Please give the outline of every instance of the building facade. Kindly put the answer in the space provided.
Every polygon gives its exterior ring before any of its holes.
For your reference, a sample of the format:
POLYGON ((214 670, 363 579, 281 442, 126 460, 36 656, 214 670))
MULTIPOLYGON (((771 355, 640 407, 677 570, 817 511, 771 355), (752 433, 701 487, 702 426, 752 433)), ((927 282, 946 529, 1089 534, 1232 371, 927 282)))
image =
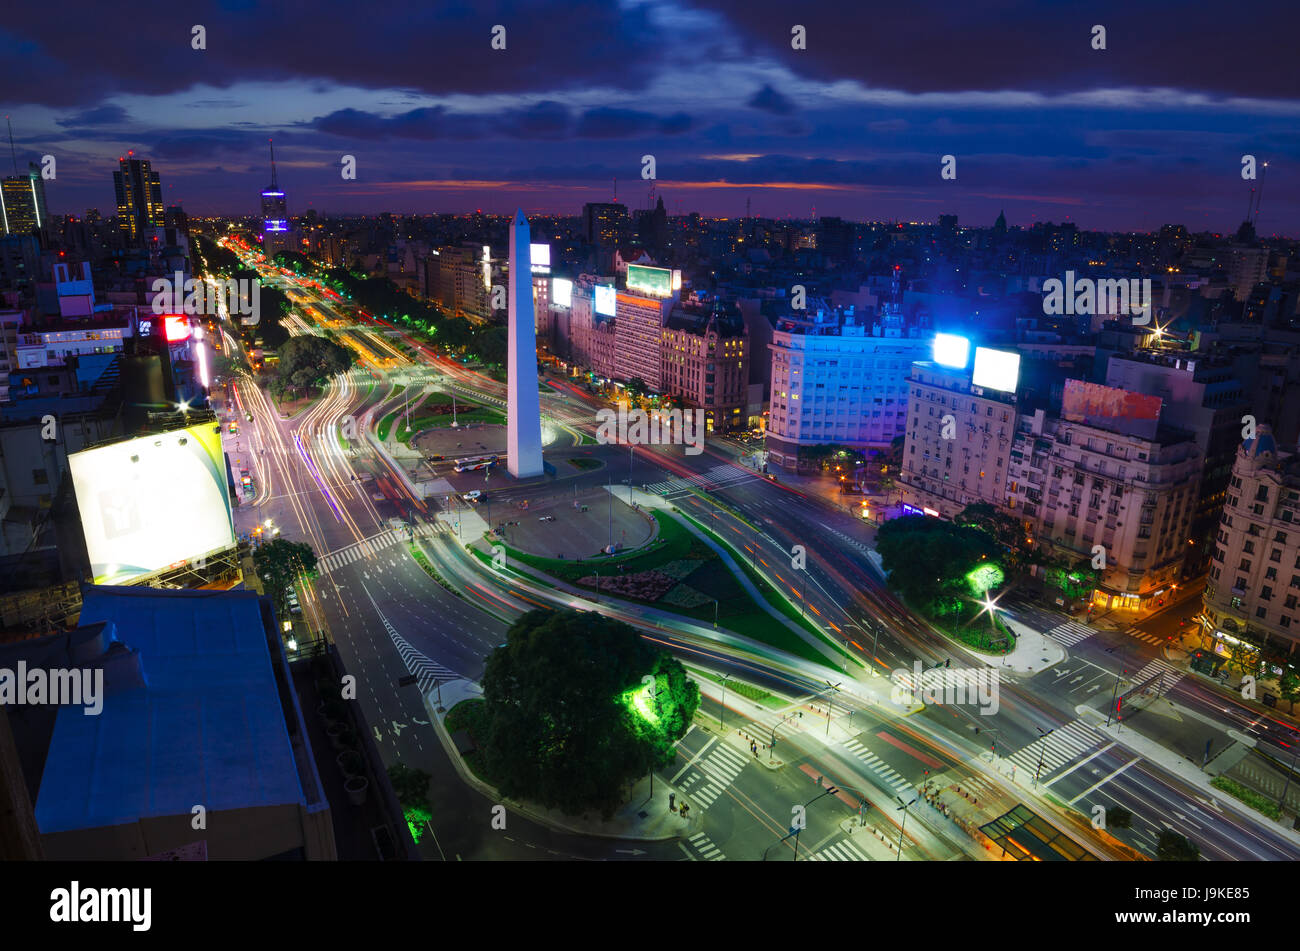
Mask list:
POLYGON ((662 357, 663 392, 680 400, 684 408, 704 410, 706 432, 730 432, 746 428, 748 341, 744 322, 738 312, 728 313, 719 308, 696 309, 684 305, 674 309, 666 322, 662 335, 662 357))

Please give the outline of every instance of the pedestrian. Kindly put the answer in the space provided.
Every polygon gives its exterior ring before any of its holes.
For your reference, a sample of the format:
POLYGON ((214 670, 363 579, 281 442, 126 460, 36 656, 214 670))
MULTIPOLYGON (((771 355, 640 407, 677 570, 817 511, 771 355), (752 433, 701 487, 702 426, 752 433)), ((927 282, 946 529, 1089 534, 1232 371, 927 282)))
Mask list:
POLYGON ((669 807, 670 811, 674 811, 675 807, 675 793, 670 793, 669 802, 669 807))
POLYGON ((682 802, 678 810, 679 814, 682 818, 685 818, 686 812, 686 806, 685 802, 682 802))

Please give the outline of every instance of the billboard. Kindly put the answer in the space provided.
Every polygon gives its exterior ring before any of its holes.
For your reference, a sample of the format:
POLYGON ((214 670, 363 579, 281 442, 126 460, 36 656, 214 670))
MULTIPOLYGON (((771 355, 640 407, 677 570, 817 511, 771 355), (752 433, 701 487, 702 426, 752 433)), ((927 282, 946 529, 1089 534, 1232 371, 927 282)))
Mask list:
POLYGON ((1121 388, 1102 385, 1079 380, 1066 380, 1064 388, 1061 417, 1066 420, 1131 434, 1153 436, 1158 425, 1163 402, 1161 397, 1134 392, 1121 388))
POLYGON ((531 266, 533 271, 549 269, 551 263, 550 254, 550 244, 544 244, 530 243, 530 260, 531 266))
POLYGON ((952 334, 939 333, 934 337, 933 350, 933 362, 943 366, 964 369, 967 365, 969 358, 969 342, 967 338, 952 334))
POLYGON ((673 272, 668 269, 638 265, 628 265, 626 288, 630 291, 640 291, 658 297, 670 297, 673 292, 673 272))
POLYGON ((235 546, 230 500, 218 424, 211 422, 169 432, 139 437, 70 454, 68 461, 95 584, 121 584, 181 562, 235 546))
POLYGON ((594 311, 598 314, 613 317, 616 313, 616 291, 612 285, 596 285, 594 289, 594 311))
POLYGON ((552 278, 552 303, 560 306, 567 307, 571 306, 572 298, 573 284, 572 280, 563 278, 552 278))
POLYGON ((972 385, 1012 393, 1017 390, 1020 358, 1019 353, 980 347, 976 347, 975 354, 972 385))

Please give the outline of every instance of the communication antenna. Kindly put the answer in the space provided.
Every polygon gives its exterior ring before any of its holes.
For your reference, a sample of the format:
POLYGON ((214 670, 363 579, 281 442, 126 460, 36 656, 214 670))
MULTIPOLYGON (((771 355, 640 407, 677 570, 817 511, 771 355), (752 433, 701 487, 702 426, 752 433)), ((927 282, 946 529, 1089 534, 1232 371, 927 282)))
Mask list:
POLYGON ((15 176, 19 175, 16 157, 16 151, 14 146, 14 142, 12 130, 12 124, 8 115, 7 114, 6 119, 8 126, 8 131, 11 148, 11 152, 15 176))
POLYGON ((616 176, 613 180, 613 203, 617 203, 617 179, 616 176))
POLYGON ((1262 169, 1258 189, 1258 194, 1256 198, 1254 217, 1254 221, 1257 222, 1260 204, 1262 203, 1262 193, 1267 171, 1268 161, 1262 162, 1262 169))
POLYGON ((270 150, 272 170, 271 191, 278 191, 276 165, 274 155, 273 139, 268 139, 270 146, 270 150))

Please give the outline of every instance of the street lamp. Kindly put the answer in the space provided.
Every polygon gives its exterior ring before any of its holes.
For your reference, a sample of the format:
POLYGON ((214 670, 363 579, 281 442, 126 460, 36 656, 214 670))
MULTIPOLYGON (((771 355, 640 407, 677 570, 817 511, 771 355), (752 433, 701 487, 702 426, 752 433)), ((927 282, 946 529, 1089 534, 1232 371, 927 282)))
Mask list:
POLYGON ((828 681, 824 681, 828 686, 829 690, 828 701, 827 726, 826 734, 829 738, 829 727, 831 722, 833 707, 833 703, 831 697, 833 697, 833 693, 838 691, 842 683, 832 684, 828 681))
POLYGON ((903 811, 903 819, 900 828, 900 841, 896 861, 901 859, 901 855, 904 842, 904 831, 909 807, 917 801, 915 796, 908 803, 903 803, 901 797, 895 796, 896 800, 900 803, 899 809, 903 811))
MULTIPOLYGON (((1036 788, 1044 758, 1046 745, 1043 742, 1040 746, 1040 753, 1033 782, 1033 786, 1036 788)), ((1043 732, 1042 727, 1034 726, 1040 735, 1040 740, 1045 740, 1051 733, 1055 732, 1056 727, 1043 732)))
POLYGON ((721 677, 722 689, 722 699, 720 709, 720 730, 724 728, 723 720, 725 716, 725 691, 728 680, 732 678, 733 675, 726 675, 721 677))

